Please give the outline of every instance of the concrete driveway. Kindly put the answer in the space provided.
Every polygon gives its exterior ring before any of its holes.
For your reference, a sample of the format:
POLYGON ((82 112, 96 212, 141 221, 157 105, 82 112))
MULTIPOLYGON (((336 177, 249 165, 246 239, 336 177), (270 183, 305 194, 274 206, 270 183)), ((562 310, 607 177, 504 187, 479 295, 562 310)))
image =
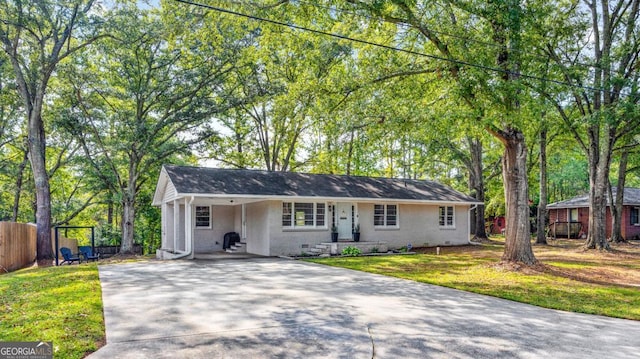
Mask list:
POLYGON ((637 358, 640 354, 640 322, 562 312, 410 281, 296 261, 264 258, 243 260, 146 262, 100 266, 108 344, 89 358, 445 358, 637 358))

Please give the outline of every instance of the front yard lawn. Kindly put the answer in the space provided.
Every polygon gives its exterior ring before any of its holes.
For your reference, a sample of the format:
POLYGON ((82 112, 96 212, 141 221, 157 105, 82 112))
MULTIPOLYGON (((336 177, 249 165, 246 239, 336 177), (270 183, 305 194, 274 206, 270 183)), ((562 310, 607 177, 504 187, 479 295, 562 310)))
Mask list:
POLYGON ((435 255, 435 248, 417 248, 419 254, 412 256, 342 257, 309 260, 314 262, 402 278, 469 291, 555 309, 630 319, 640 320, 640 244, 622 244, 614 247, 614 251, 610 253, 581 250, 582 241, 572 240, 558 240, 547 246, 534 246, 535 255, 542 264, 532 268, 505 268, 498 265, 503 249, 503 243, 497 241, 479 246, 441 247, 441 255, 435 255))
POLYGON ((103 344, 105 331, 104 325, 100 282, 96 263, 60 267, 34 268, 22 270, 12 273, 0 275, 0 341, 52 341, 54 346, 54 358, 82 358, 88 353, 95 351, 103 344))

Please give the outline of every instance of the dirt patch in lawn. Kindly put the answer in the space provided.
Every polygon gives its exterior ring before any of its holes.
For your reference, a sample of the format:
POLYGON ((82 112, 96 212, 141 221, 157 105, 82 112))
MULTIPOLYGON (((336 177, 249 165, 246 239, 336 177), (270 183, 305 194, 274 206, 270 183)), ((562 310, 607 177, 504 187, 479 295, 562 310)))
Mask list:
POLYGON ((549 268, 554 274, 585 282, 600 284, 614 284, 631 287, 640 287, 640 244, 636 242, 612 243, 610 251, 588 250, 584 249, 582 240, 558 240, 553 242, 548 246, 534 246, 534 252, 537 258, 549 268))
MULTIPOLYGON (((501 270, 513 271, 528 274, 547 273, 587 283, 600 284, 613 284, 626 287, 640 287, 640 241, 632 241, 621 243, 611 243, 612 250, 608 251, 586 250, 583 246, 584 240, 576 240, 559 239, 550 241, 548 245, 533 245, 533 251, 540 264, 533 266, 528 266, 498 263, 493 263, 489 265, 501 270)), ((494 258, 498 260, 502 255, 504 242, 499 239, 493 239, 480 245, 440 247, 440 255, 456 254, 467 255, 477 258, 494 258)), ((434 255, 438 252, 436 247, 412 249, 417 253, 434 255)))

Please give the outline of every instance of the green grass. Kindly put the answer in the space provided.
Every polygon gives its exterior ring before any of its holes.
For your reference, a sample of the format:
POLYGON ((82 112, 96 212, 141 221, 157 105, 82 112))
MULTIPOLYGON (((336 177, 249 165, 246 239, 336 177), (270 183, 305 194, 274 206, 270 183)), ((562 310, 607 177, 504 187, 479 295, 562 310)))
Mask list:
POLYGON ((88 353, 97 350, 104 340, 105 333, 102 306, 102 299, 97 267, 94 263, 71 266, 27 269, 8 274, 0 275, 0 341, 53 341, 55 358, 82 358, 88 353))
MULTIPOLYGON (((611 284, 593 280, 586 276, 578 276, 566 271, 573 270, 580 274, 599 266, 607 270, 607 264, 598 264, 598 260, 589 260, 589 256, 567 251, 567 261, 559 260, 556 253, 563 250, 545 246, 545 252, 554 251, 554 262, 548 262, 545 270, 509 271, 495 265, 499 262, 502 246, 488 245, 473 251, 446 253, 441 255, 421 254, 410 256, 392 256, 313 259, 313 262, 402 278, 498 297, 548 308, 577 312, 640 320, 640 286, 611 284), (585 257, 578 261, 574 260, 575 255, 585 257)), ((537 255, 544 263, 545 254, 537 255)), ((619 263, 623 267, 630 263, 619 263)), ((637 263, 637 259, 631 261, 637 263)))

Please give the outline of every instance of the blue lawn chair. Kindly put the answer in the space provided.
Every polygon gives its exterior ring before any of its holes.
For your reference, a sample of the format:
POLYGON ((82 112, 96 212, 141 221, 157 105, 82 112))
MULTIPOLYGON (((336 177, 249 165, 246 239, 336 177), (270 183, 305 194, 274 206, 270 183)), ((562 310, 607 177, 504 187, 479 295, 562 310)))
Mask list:
POLYGON ((61 253, 64 259, 64 260, 61 264, 67 263, 70 265, 74 262, 75 262, 81 263, 81 258, 78 256, 74 256, 72 252, 69 248, 65 247, 61 247, 60 249, 60 253, 61 253))
POLYGON ((94 254, 91 246, 79 246, 78 248, 80 253, 85 259, 86 261, 99 260, 100 254, 94 254))

